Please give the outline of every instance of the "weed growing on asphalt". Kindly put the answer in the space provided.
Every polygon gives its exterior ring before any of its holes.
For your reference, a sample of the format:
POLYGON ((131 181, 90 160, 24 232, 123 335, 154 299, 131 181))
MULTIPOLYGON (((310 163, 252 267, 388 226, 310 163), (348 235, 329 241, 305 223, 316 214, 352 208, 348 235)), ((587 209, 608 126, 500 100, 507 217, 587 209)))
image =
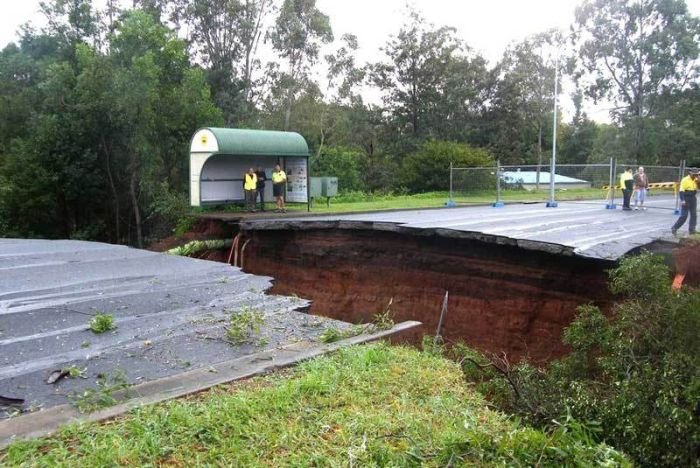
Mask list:
POLYGON ((95 387, 86 389, 81 392, 75 392, 69 398, 78 410, 82 413, 89 413, 104 408, 112 406, 118 402, 114 395, 115 392, 128 388, 130 386, 127 381, 125 373, 121 370, 117 370, 111 375, 100 374, 95 387))
POLYGON ((97 312, 92 318, 89 323, 89 328, 92 332, 96 334, 101 334, 113 330, 117 328, 115 324, 113 315, 97 312))
POLYGON ((68 377, 71 378, 81 378, 85 379, 87 378, 86 374, 87 368, 82 368, 82 369, 74 365, 62 369, 62 372, 66 372, 68 377))
POLYGON ((259 334, 261 328, 264 323, 264 312, 253 309, 249 307, 245 307, 236 312, 232 313, 229 325, 226 331, 227 338, 235 345, 240 345, 248 342, 251 336, 259 334))

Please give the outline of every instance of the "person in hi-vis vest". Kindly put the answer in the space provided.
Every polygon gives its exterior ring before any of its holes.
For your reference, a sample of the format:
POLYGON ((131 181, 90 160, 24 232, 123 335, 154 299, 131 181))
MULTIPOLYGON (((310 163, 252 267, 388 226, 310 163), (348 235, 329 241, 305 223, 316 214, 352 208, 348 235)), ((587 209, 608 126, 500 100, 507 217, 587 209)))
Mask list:
POLYGON ((287 177, 285 173, 281 168, 279 164, 275 164, 274 170, 272 174, 273 190, 273 194, 276 199, 276 205, 277 207, 276 212, 286 212, 285 206, 284 193, 287 180, 287 177))
POLYGON ((251 167, 245 175, 244 178, 245 207, 248 212, 256 212, 255 207, 257 188, 257 177, 253 168, 251 167))
POLYGON ((680 229, 689 217, 689 234, 692 235, 696 233, 697 215, 697 194, 700 183, 700 173, 695 170, 691 170, 687 176, 682 179, 680 186, 679 195, 681 202, 681 215, 672 228, 673 236, 680 229))
POLYGON ((627 168, 620 176, 620 185, 623 192, 623 210, 628 211, 632 210, 630 204, 633 191, 633 176, 631 168, 627 168))

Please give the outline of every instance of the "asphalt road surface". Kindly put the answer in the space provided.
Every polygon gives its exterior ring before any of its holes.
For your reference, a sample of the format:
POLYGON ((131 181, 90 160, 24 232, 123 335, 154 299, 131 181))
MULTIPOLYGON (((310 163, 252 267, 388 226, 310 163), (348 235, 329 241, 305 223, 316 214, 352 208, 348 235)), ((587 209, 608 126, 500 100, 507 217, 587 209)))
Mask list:
POLYGON ((654 196, 647 200, 648 211, 623 211, 619 204, 615 210, 606 210, 604 201, 562 202, 555 208, 548 208, 544 203, 528 204, 510 204, 500 208, 485 206, 350 214, 242 221, 245 229, 278 229, 293 225, 346 222, 394 224, 402 227, 414 229, 446 230, 482 234, 496 238, 505 238, 570 248, 574 254, 586 257, 615 260, 632 250, 659 240, 674 241, 670 228, 677 218, 674 212, 674 198, 669 196, 654 196))
MULTIPOLYGON (((308 304, 297 298, 264 295, 271 285, 270 278, 248 275, 229 265, 92 242, 0 239, 0 396, 25 399, 24 411, 35 410, 65 403, 88 387, 94 388, 99 374, 112 376, 123 372, 128 383, 140 383, 262 351, 301 340, 313 340, 329 326, 343 328, 350 325, 296 311, 308 304), (251 309, 259 310, 265 317, 259 333, 253 333, 248 343, 235 345, 225 341, 225 331, 232 315, 251 309), (113 314, 117 329, 97 336, 88 329, 89 320, 98 312, 113 314), (84 371, 84 378, 65 378, 52 385, 45 382, 50 372, 71 366, 84 371)), ((0 402, 0 419, 16 411, 0 402)))

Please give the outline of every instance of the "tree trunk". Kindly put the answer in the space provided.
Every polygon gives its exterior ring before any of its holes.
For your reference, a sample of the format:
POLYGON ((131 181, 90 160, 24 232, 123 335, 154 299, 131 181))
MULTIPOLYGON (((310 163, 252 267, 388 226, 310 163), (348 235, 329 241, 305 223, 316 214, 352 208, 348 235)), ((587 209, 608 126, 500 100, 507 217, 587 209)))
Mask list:
POLYGON ((285 113, 284 126, 284 130, 288 132, 289 128, 291 115, 292 100, 291 95, 291 91, 290 91, 287 98, 285 113))
POLYGON ((322 150, 324 146, 325 140, 325 133, 323 127, 322 127, 320 131, 320 143, 317 152, 317 157, 318 159, 321 155, 322 150))
POLYGON ((103 136, 102 137, 102 145, 106 160, 106 171, 113 200, 115 230, 115 243, 119 243, 121 238, 120 227, 120 210, 119 195, 117 191, 113 176, 111 169, 111 151, 108 147, 103 136))
POLYGON ((130 195, 132 203, 134 214, 134 219, 136 227, 137 247, 143 248, 142 224, 140 211, 138 205, 138 199, 136 191, 136 182, 137 184, 136 172, 134 171, 131 176, 130 187, 130 195))

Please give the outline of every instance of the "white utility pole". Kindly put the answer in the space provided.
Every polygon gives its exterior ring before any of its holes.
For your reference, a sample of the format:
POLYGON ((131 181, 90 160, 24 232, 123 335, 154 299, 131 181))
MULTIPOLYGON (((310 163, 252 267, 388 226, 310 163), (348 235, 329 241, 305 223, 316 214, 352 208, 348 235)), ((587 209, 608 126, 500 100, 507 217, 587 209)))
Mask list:
POLYGON ((555 185, 556 163, 557 124, 558 91, 558 79, 559 55, 557 54, 555 69, 554 96, 553 125, 553 137, 552 156, 550 168, 550 199, 546 206, 549 207, 557 207, 557 203, 555 200, 555 185))

